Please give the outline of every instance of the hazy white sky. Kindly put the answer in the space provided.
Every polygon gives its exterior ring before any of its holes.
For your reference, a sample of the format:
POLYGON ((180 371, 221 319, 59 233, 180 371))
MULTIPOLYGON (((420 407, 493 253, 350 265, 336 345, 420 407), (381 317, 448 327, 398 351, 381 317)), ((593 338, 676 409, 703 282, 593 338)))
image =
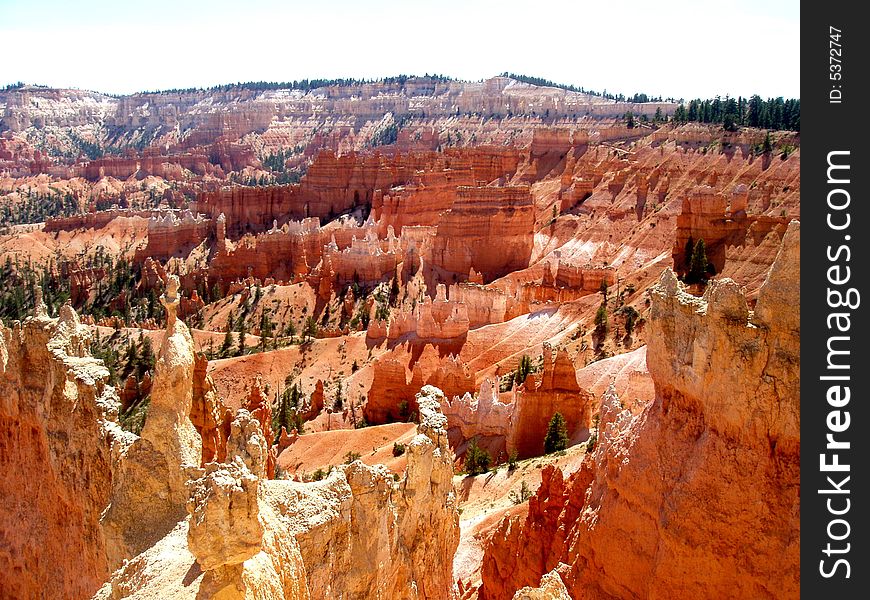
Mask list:
POLYGON ((729 94, 800 97, 799 0, 751 0, 672 2, 585 0, 448 0, 419 2, 391 0, 286 1, 270 0, 150 0, 142 3, 123 0, 0 0, 0 35, 5 53, 0 62, 0 85, 18 81, 119 93, 168 88, 209 86, 226 82, 346 77, 369 78, 401 74, 439 73, 473 81, 507 71, 537 76, 590 89, 690 98, 729 94))

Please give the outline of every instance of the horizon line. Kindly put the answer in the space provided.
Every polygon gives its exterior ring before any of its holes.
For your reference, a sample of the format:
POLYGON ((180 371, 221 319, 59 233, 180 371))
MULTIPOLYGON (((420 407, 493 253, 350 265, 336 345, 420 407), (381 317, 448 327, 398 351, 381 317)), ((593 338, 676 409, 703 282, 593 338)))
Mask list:
MULTIPOLYGON (((507 78, 523 84, 541 88, 546 87, 595 96, 616 102, 629 102, 630 97, 642 95, 652 98, 657 97, 661 100, 648 100, 648 102, 666 102, 676 104, 683 104, 692 100, 698 100, 722 98, 750 98, 754 96, 763 97, 758 94, 742 95, 719 94, 708 98, 698 97, 689 99, 650 95, 643 92, 636 92, 632 95, 621 92, 609 92, 605 87, 602 91, 588 90, 584 86, 554 82, 541 77, 503 72, 492 76, 475 80, 434 73, 384 76, 376 78, 363 78, 349 77, 302 79, 289 81, 267 80, 255 80, 220 83, 211 85, 182 88, 177 87, 121 93, 109 92, 88 88, 58 86, 20 81, 0 84, 0 92, 9 92, 28 87, 61 91, 66 90, 88 92, 110 97, 121 97, 178 92, 196 92, 215 91, 220 88, 241 88, 257 84, 287 86, 273 88, 273 90, 290 90, 301 89, 292 86, 308 82, 320 84, 304 90, 307 92, 329 86, 344 86, 386 83, 390 80, 430 79, 445 82, 468 83, 481 83, 498 78, 507 78), (540 80, 544 83, 531 83, 518 78, 540 80), (621 96, 624 100, 616 100, 621 96)), ((801 97, 789 97, 779 95, 767 97, 770 99, 780 98, 799 101, 801 97)))

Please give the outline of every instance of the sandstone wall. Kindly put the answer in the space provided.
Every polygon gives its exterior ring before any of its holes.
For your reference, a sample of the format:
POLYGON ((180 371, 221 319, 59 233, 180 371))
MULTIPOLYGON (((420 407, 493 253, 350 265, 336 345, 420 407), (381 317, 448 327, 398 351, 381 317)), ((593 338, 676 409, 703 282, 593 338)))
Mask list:
POLYGON ((45 232, 68 231, 72 231, 80 229, 99 229, 104 227, 110 222, 116 218, 123 217, 130 217, 151 218, 160 214, 158 210, 149 211, 118 209, 109 210, 66 217, 55 217, 47 219, 44 226, 45 232))
POLYGON ((490 281, 509 272, 528 267, 533 245, 534 211, 528 186, 511 186, 507 187, 461 187, 457 189, 457 197, 451 209, 441 215, 433 245, 432 265, 446 274, 454 274, 465 279, 473 269, 483 275, 485 281, 490 281))
POLYGON ((49 319, 43 311, 10 329, 0 327, 0 490, 5 507, 0 512, 0 598, 89 598, 110 573, 99 519, 109 500, 113 483, 113 460, 128 441, 115 422, 119 404, 113 388, 107 385, 108 370, 88 353, 89 333, 69 306, 64 306, 59 319, 49 319))
POLYGON ((194 248, 207 239, 213 228, 211 220, 185 210, 179 215, 169 212, 153 216, 149 219, 147 229, 148 233, 146 246, 136 249, 135 259, 140 262, 148 258, 156 260, 165 261, 174 256, 185 257, 194 248))
POLYGON ((592 395, 578 386, 574 365, 565 350, 555 350, 545 343, 543 350, 543 369, 539 380, 533 375, 528 377, 516 394, 516 416, 512 424, 512 434, 508 443, 508 450, 516 449, 521 458, 544 455, 544 440, 550 420, 556 412, 561 413, 566 422, 569 438, 574 438, 580 432, 589 428, 592 415, 596 409, 592 395))
POLYGON ((539 577, 556 567, 573 597, 596 598, 726 597, 731 598, 798 598, 799 594, 800 497, 799 414, 800 315, 794 308, 799 301, 799 224, 792 221, 752 314, 739 287, 729 279, 713 280, 702 299, 688 295, 669 269, 653 290, 647 359, 657 398, 636 416, 624 408, 612 390, 604 399, 595 452, 567 480, 558 469, 546 469, 540 491, 531 499, 527 518, 511 517, 501 524, 483 558, 481 599, 508 598, 521 586, 537 586, 539 577))
POLYGON ((784 234, 790 218, 784 216, 778 217, 757 213, 769 209, 770 197, 765 200, 764 190, 750 191, 746 185, 740 184, 733 189, 730 194, 720 193, 709 186, 701 186, 692 191, 683 201, 677 224, 676 236, 673 249, 674 264, 682 273, 686 264, 685 246, 690 237, 696 242, 700 239, 704 240, 708 260, 719 274, 725 269, 728 257, 736 247, 755 246, 769 234, 774 234, 780 240, 784 234))

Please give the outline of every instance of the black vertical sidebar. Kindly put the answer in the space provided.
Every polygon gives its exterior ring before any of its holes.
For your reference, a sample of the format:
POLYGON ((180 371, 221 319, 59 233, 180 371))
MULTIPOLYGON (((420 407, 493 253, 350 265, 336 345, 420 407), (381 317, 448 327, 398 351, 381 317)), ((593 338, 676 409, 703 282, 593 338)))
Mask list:
POLYGON ((870 294, 870 214, 867 208, 870 173, 867 130, 868 108, 862 85, 870 64, 870 25, 859 14, 860 3, 803 2, 801 8, 801 241, 801 593, 804 598, 867 599, 870 588, 870 532, 867 527, 870 481, 870 397, 870 339, 867 329, 870 294))

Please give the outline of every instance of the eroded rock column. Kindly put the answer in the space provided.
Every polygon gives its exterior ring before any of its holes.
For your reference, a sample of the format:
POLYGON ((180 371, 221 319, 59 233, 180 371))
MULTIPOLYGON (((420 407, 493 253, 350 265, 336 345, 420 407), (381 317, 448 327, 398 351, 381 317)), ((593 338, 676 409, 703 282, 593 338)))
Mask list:
POLYGON ((141 437, 132 444, 123 457, 118 478, 114 487, 112 501, 103 518, 104 529, 111 567, 118 567, 123 559, 132 557, 149 547, 171 530, 184 516, 188 493, 185 484, 192 469, 199 467, 201 459, 201 440, 189 417, 193 398, 194 348, 189 329, 175 316, 179 302, 177 276, 170 276, 161 299, 167 314, 167 326, 155 366, 150 405, 141 437))

